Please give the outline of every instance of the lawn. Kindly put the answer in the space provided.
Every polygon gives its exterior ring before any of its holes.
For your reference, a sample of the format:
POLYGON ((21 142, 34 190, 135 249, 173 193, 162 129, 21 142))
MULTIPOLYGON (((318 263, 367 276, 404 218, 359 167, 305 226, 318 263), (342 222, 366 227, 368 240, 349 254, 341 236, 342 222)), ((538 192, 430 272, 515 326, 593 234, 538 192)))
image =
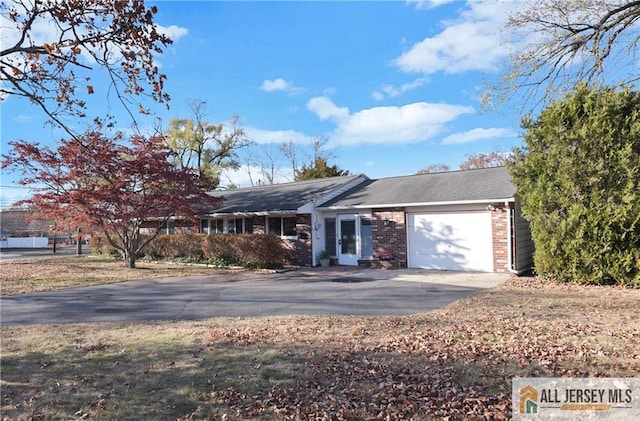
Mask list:
POLYGON ((213 268, 202 266, 152 262, 141 260, 136 262, 136 268, 132 269, 126 267, 121 259, 98 256, 84 255, 46 258, 9 260, 3 261, 0 273, 0 295, 13 295, 34 292, 40 292, 73 287, 95 285, 118 282, 128 280, 175 276, 185 276, 212 273, 213 268))
MULTIPOLYGON (((511 379, 515 376, 601 376, 624 377, 640 375, 640 325, 637 316, 640 305, 640 290, 557 284, 532 278, 513 279, 505 284, 432 312, 406 317, 278 317, 147 323, 48 325, 21 327, 2 326, 1 363, 2 417, 8 419, 156 419, 160 420, 243 419, 269 420, 308 419, 508 419, 511 415, 511 379)), ((3 288, 14 281, 4 273, 3 288)))

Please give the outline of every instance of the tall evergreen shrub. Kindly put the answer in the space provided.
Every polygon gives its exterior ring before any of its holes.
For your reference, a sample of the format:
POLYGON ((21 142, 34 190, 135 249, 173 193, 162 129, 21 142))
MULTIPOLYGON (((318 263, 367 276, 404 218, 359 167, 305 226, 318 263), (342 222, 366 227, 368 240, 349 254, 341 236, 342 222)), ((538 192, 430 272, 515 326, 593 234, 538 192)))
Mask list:
POLYGON ((575 281, 593 284, 612 284, 640 286, 640 94, 626 89, 610 88, 593 88, 583 84, 565 98, 543 110, 538 118, 525 117, 521 125, 526 131, 524 136, 525 146, 515 150, 508 165, 521 202, 524 216, 529 219, 536 249, 534 259, 537 272, 563 281, 575 281))

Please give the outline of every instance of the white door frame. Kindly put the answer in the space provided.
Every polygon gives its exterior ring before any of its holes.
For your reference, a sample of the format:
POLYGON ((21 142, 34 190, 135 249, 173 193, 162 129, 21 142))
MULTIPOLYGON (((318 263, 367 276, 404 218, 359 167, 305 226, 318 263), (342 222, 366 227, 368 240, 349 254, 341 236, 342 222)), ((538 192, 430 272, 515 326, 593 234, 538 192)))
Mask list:
POLYGON ((360 219, 358 214, 338 214, 336 222, 337 234, 337 243, 336 247, 337 252, 338 262, 341 265, 357 266, 360 253, 361 244, 360 233, 360 219), (342 226, 343 221, 353 221, 354 225, 354 238, 351 240, 355 241, 355 253, 351 253, 346 250, 347 243, 343 244, 346 241, 350 241, 346 237, 347 233, 343 239, 342 226), (345 249, 342 248, 344 244, 345 249))

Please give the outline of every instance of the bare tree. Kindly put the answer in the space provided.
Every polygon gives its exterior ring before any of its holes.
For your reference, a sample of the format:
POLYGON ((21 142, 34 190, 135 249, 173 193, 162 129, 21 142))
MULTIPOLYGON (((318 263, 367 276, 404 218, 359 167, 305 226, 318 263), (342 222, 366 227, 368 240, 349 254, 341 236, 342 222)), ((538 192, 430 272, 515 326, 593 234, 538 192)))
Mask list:
POLYGON ((296 145, 291 139, 289 142, 283 143, 280 147, 281 151, 291 164, 292 174, 295 179, 299 170, 298 165, 297 150, 296 145))
POLYGON ((505 30, 518 32, 526 42, 517 45, 517 53, 513 54, 509 71, 504 74, 501 83, 497 88, 498 97, 503 100, 508 99, 517 91, 519 96, 524 93, 527 103, 548 103, 572 89, 580 82, 595 84, 603 82, 629 84, 637 82, 640 77, 637 65, 637 52, 640 35, 636 24, 640 18, 640 1, 600 0, 538 0, 516 10, 510 15, 505 30))
POLYGON ((272 144, 264 144, 256 150, 251 150, 244 154, 244 160, 251 185, 254 186, 258 184, 275 184, 280 173, 280 166, 282 149, 272 144), (253 174, 254 168, 263 178, 255 180, 253 174))

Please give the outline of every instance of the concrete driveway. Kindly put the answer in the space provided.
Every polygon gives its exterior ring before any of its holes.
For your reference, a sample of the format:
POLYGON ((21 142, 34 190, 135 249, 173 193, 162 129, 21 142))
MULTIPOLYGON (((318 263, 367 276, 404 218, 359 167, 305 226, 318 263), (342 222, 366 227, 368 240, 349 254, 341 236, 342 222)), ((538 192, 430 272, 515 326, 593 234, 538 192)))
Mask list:
POLYGON ((295 270, 281 273, 261 273, 246 271, 179 278, 162 278, 15 296, 0 297, 0 322, 3 326, 12 325, 143 321, 148 320, 197 320, 215 317, 248 317, 286 315, 352 315, 365 316, 404 315, 427 312, 506 281, 510 276, 505 274, 447 272, 419 270, 383 270, 337 267, 295 270))

